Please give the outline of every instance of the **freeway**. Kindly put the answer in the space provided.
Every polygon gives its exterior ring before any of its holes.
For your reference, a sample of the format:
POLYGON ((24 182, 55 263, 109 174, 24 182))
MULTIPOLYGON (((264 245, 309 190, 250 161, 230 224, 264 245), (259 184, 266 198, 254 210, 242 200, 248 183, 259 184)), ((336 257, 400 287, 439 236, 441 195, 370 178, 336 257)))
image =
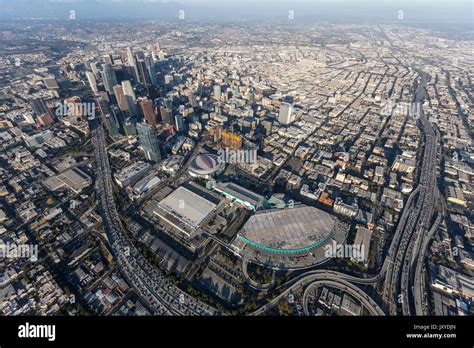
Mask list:
POLYGON ((102 124, 92 124, 92 137, 97 168, 96 179, 96 186, 99 203, 99 210, 112 252, 123 275, 133 287, 137 293, 153 312, 158 315, 216 315, 220 313, 215 309, 198 301, 181 290, 155 269, 143 256, 129 239, 118 214, 113 194, 112 176, 107 151, 107 144, 102 124))
POLYGON ((426 302, 423 277, 422 273, 425 255, 430 241, 440 224, 442 216, 443 215, 439 214, 438 215, 435 222, 430 230, 428 234, 423 240, 418 251, 418 259, 416 265, 414 278, 414 282, 412 290, 413 294, 413 299, 415 310, 415 315, 427 315, 426 306, 426 302))
MULTIPOLYGON (((410 315, 411 311, 410 306, 411 291, 413 282, 416 281, 414 271, 419 260, 418 256, 423 237, 435 211, 435 199, 438 195, 436 183, 437 166, 436 158, 439 135, 433 127, 420 108, 419 123, 425 139, 425 144, 417 194, 415 206, 405 209, 408 213, 407 221, 399 237, 401 241, 396 245, 392 244, 396 250, 394 254, 393 265, 386 271, 383 293, 383 297, 388 306, 390 315, 396 315, 398 311, 398 305, 400 301, 403 315, 410 315)), ((429 79, 428 75, 420 71, 421 82, 416 86, 414 102, 420 103, 424 100, 426 93, 426 84, 429 79)))

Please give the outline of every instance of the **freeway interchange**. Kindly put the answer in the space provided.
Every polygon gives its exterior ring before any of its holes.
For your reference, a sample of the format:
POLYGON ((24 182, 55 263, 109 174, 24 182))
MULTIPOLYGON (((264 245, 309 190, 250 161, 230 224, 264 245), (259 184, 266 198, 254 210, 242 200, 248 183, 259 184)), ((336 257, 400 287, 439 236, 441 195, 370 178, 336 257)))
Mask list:
POLYGON ((338 288, 348 293, 361 302, 372 315, 384 315, 384 312, 380 306, 368 295, 362 290, 351 283, 351 281, 362 284, 370 284, 374 279, 363 279, 351 276, 341 273, 333 271, 320 270, 318 271, 309 271, 297 278, 290 281, 292 284, 270 302, 253 312, 252 315, 261 315, 277 305, 281 300, 285 298, 295 290, 307 287, 303 296, 303 306, 307 315, 308 299, 308 292, 315 286, 326 286, 338 288))

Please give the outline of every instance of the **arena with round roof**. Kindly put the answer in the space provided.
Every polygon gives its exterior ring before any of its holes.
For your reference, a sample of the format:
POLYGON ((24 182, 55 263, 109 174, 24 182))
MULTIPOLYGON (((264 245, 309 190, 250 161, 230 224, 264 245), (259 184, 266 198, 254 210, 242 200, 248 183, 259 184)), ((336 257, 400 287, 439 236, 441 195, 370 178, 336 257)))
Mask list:
POLYGON ((242 256, 262 264, 278 265, 282 268, 292 268, 305 267, 322 262, 326 259, 324 251, 325 246, 334 242, 341 243, 345 240, 349 227, 331 215, 315 207, 302 205, 294 208, 266 210, 259 211, 251 217, 242 228, 233 244, 242 256))
POLYGON ((192 160, 189 166, 188 171, 189 169, 189 174, 193 177, 205 179, 209 179, 218 174, 222 172, 223 166, 219 163, 219 159, 217 155, 209 154, 199 154, 192 160))

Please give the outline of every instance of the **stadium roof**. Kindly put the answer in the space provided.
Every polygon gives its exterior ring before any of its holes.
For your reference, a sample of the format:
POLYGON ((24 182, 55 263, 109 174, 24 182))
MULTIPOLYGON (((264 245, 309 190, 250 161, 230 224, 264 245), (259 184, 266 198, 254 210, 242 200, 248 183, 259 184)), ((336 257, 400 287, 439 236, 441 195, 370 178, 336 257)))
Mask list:
POLYGON ((220 169, 218 161, 218 157, 216 155, 208 154, 200 154, 194 158, 191 162, 189 166, 189 170, 194 173, 201 175, 206 175, 214 173, 220 169))
POLYGON ((263 211, 252 216, 247 222, 239 234, 239 238, 253 247, 266 251, 280 253, 294 253, 303 252, 322 245, 329 240, 333 232, 335 225, 335 221, 333 217, 327 213, 316 208, 308 206, 299 206, 301 207, 290 208, 282 210, 277 210, 263 211))

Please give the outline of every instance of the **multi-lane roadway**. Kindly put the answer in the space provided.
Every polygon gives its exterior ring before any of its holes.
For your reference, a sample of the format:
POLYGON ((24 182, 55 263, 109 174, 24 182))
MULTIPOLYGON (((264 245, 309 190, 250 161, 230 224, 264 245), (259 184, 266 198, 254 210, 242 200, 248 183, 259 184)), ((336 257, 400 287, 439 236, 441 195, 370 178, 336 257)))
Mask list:
MULTIPOLYGON (((398 246, 394 245, 395 252, 392 266, 388 268, 385 278, 383 297, 391 315, 397 315, 400 308, 402 315, 415 314, 412 298, 413 288, 419 286, 423 279, 415 277, 416 265, 424 260, 419 258, 422 242, 428 231, 436 208, 435 204, 439 194, 437 186, 437 150, 439 139, 439 134, 431 124, 424 113, 421 107, 418 117, 421 130, 424 136, 425 142, 417 192, 414 205, 406 208, 408 214, 407 222, 403 227, 398 246)), ((426 96, 426 84, 429 79, 428 75, 420 71, 420 81, 415 90, 414 103, 422 103, 426 96)))
POLYGON ((111 248, 121 272, 154 314, 159 315, 215 315, 219 314, 217 310, 201 302, 185 293, 154 268, 143 256, 130 240, 122 225, 115 203, 113 191, 112 175, 108 159, 106 139, 102 125, 92 122, 92 136, 97 167, 96 180, 96 186, 99 203, 99 210, 111 248))

